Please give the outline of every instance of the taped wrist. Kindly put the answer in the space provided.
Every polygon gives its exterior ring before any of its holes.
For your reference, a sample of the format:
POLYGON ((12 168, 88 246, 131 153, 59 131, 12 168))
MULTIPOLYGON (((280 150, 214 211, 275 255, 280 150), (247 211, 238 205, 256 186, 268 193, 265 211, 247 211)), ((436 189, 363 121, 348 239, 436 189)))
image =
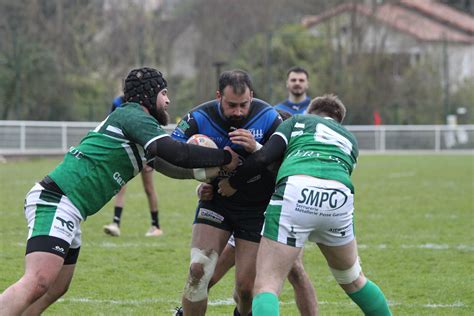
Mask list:
POLYGON ((256 142, 256 147, 254 151, 252 152, 255 152, 259 150, 264 146, 258 142, 256 142))
POLYGON ((205 182, 209 179, 217 176, 219 172, 220 168, 216 167, 211 167, 209 168, 197 168, 193 169, 194 180, 195 179, 199 181, 204 182, 205 182))

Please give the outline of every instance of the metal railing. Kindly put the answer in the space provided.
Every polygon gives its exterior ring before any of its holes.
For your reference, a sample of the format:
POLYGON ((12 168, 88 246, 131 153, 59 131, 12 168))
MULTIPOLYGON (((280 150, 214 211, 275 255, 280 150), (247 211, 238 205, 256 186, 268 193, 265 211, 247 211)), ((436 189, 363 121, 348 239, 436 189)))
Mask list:
MULTIPOLYGON (((456 126, 436 125, 401 125, 369 126, 349 125, 347 128, 354 134, 358 141, 360 150, 377 152, 404 151, 430 151, 434 152, 455 151, 474 151, 474 125, 460 125, 456 126)), ((95 128, 99 122, 63 122, 41 121, 0 121, 0 155, 50 155, 64 154, 70 147, 78 144, 88 131, 95 128)), ((170 132, 177 126, 173 124, 164 128, 170 132)))

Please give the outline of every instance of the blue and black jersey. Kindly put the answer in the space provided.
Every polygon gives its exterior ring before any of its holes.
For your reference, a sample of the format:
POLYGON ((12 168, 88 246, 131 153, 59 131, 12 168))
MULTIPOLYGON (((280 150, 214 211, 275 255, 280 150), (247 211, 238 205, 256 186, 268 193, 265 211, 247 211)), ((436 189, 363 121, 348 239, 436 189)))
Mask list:
POLYGON ((281 110, 287 112, 292 115, 299 114, 304 114, 311 101, 310 97, 307 96, 306 99, 301 102, 297 103, 290 102, 288 98, 284 101, 275 105, 274 108, 278 110, 281 110))
POLYGON ((110 108, 110 113, 112 113, 116 108, 121 107, 124 102, 124 97, 122 96, 119 96, 115 97, 112 103, 111 110, 110 108))
MULTIPOLYGON (((234 128, 243 128, 249 130, 253 135, 257 142, 264 144, 278 127, 282 121, 278 113, 272 106, 261 100, 254 98, 250 106, 249 114, 240 124, 240 126, 233 126, 223 115, 220 108, 220 103, 216 100, 210 101, 197 106, 184 117, 173 132, 172 137, 177 140, 185 142, 194 134, 203 134, 208 136, 216 143, 219 148, 230 147, 244 159, 250 154, 242 147, 231 142, 228 135, 234 128)), ((260 206, 265 207, 269 200, 274 189, 274 182, 275 176, 272 172, 265 170, 259 175, 248 182, 246 186, 231 197, 222 197, 216 191, 214 195, 214 200, 226 207, 227 205, 234 209, 250 207, 255 208, 260 206)), ((213 181, 215 191, 218 180, 229 175, 223 175, 213 181)))

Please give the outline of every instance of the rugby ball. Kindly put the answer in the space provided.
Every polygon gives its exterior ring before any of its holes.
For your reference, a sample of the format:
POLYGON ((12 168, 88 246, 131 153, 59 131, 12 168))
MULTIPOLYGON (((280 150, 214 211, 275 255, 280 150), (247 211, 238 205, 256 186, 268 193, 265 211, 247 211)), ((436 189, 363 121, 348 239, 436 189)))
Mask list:
POLYGON ((215 142, 209 137, 203 134, 195 134, 191 136, 187 141, 188 144, 192 144, 210 148, 214 148, 216 149, 218 148, 215 142))

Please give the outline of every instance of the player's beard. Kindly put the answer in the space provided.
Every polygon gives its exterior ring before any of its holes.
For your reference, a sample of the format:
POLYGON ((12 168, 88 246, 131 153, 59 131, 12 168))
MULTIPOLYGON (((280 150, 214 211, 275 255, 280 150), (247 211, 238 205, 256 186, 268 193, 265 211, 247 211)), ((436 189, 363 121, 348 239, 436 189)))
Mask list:
POLYGON ((167 111, 166 111, 164 107, 161 107, 155 106, 150 113, 158 122, 160 125, 165 126, 169 123, 169 115, 167 111))
POLYGON ((243 122, 245 118, 245 116, 231 116, 227 118, 231 126, 238 128, 241 127, 243 122))
POLYGON ((297 87, 299 88, 295 88, 291 90, 291 94, 297 97, 298 97, 302 96, 305 92, 303 88, 297 87))

